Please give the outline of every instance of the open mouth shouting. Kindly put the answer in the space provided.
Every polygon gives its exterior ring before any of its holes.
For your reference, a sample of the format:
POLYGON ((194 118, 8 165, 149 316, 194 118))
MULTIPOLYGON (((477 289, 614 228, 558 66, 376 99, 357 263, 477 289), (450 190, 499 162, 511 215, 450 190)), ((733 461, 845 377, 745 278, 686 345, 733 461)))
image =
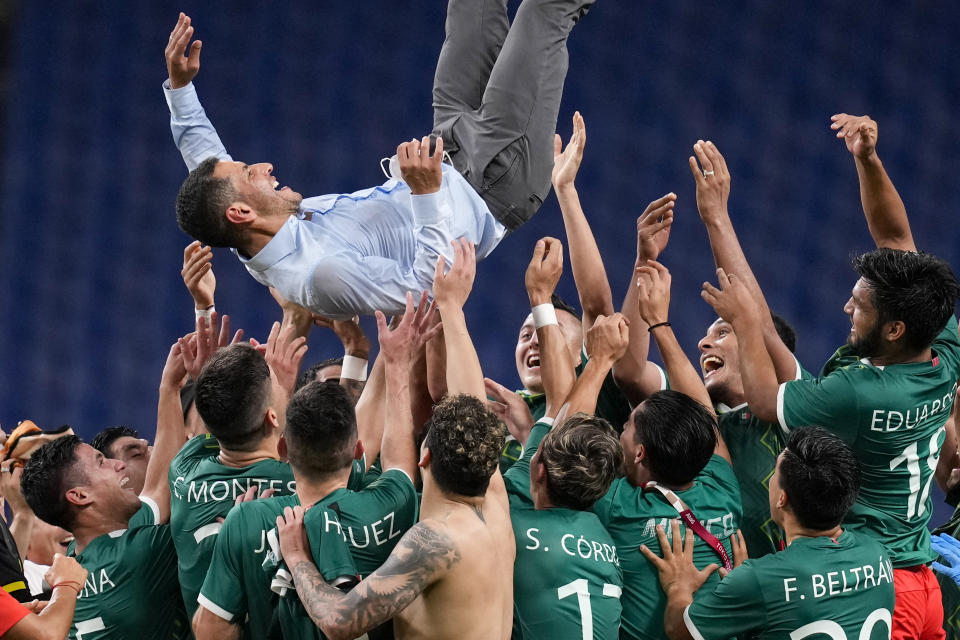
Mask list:
POLYGON ((712 354, 701 356, 701 365, 703 373, 703 376, 705 380, 717 371, 725 366, 723 359, 718 356, 712 354))

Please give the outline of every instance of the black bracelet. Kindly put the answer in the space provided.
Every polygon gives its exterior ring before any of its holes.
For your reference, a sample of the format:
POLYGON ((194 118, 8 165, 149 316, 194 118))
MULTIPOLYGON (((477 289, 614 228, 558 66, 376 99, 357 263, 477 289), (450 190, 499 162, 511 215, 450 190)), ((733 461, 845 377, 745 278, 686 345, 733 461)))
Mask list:
POLYGON ((651 332, 656 328, 664 326, 671 326, 670 322, 664 321, 666 322, 663 322, 657 323, 648 327, 648 331, 651 332))

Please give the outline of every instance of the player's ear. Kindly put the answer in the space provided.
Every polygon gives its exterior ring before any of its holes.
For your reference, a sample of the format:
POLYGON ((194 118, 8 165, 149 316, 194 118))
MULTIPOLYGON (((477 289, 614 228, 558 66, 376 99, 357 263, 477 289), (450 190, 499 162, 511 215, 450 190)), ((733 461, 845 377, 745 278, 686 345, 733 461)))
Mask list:
POLYGON ((426 447, 423 447, 420 459, 418 463, 418 467, 425 469, 429 466, 431 458, 430 450, 426 447))
POLYGON ((645 448, 641 442, 638 446, 637 451, 634 462, 637 464, 643 463, 646 457, 645 448))
POLYGON ((884 323, 883 330, 883 334, 886 340, 890 342, 896 342, 904 337, 906 330, 906 326, 901 320, 895 320, 884 323))
POLYGON ((265 435, 269 435, 271 430, 280 428, 279 419, 277 413, 272 407, 268 407, 264 415, 263 424, 265 435))
POLYGON ((85 506, 91 503, 93 499, 90 493, 83 487, 75 487, 65 491, 65 496, 68 502, 71 504, 79 506, 85 506))

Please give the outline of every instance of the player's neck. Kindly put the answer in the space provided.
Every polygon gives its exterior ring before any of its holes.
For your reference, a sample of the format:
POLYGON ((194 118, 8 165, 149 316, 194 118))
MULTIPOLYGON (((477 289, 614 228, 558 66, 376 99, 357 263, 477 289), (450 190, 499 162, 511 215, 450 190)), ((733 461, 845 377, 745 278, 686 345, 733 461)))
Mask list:
POLYGON ((75 523, 71 532, 75 537, 75 553, 80 553, 96 538, 115 531, 123 530, 129 528, 129 519, 117 516, 110 516, 103 514, 91 514, 89 519, 82 517, 75 523))
POLYGON ((298 497, 301 505, 305 507, 312 505, 325 498, 335 491, 347 487, 350 472, 349 468, 344 471, 335 473, 318 480, 305 478, 294 469, 294 476, 296 483, 298 497))
POLYGON ((265 439, 257 449, 252 451, 232 451, 221 448, 218 460, 226 466, 237 468, 244 468, 265 460, 279 460, 275 441, 265 439))
POLYGON ((874 366, 884 366, 898 364, 906 364, 911 363, 926 362, 932 360, 932 350, 928 347, 917 353, 905 353, 899 350, 888 354, 884 354, 868 358, 874 366))
POLYGON ((469 508, 475 511, 480 511, 485 501, 485 496, 471 497, 444 492, 431 482, 424 485, 421 503, 421 519, 430 518, 441 518, 450 513, 451 509, 469 508))
POLYGON ((843 533, 842 526, 838 526, 824 530, 817 530, 801 527, 797 521, 790 519, 793 521, 785 521, 784 526, 786 545, 788 546, 797 539, 802 538, 811 538, 826 537, 835 540, 843 533))

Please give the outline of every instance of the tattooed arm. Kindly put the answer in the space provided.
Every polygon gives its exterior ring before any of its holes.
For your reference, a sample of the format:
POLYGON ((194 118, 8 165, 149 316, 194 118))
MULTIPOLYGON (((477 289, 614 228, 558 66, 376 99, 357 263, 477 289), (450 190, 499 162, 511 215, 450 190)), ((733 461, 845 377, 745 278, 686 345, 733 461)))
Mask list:
POLYGON ((303 522, 303 509, 299 506, 294 509, 286 508, 284 515, 276 520, 284 561, 291 570, 299 597, 310 617, 330 640, 355 638, 397 615, 419 596, 426 588, 440 580, 461 558, 443 523, 435 520, 425 520, 414 525, 401 539, 384 564, 347 594, 326 583, 310 557, 303 522))

